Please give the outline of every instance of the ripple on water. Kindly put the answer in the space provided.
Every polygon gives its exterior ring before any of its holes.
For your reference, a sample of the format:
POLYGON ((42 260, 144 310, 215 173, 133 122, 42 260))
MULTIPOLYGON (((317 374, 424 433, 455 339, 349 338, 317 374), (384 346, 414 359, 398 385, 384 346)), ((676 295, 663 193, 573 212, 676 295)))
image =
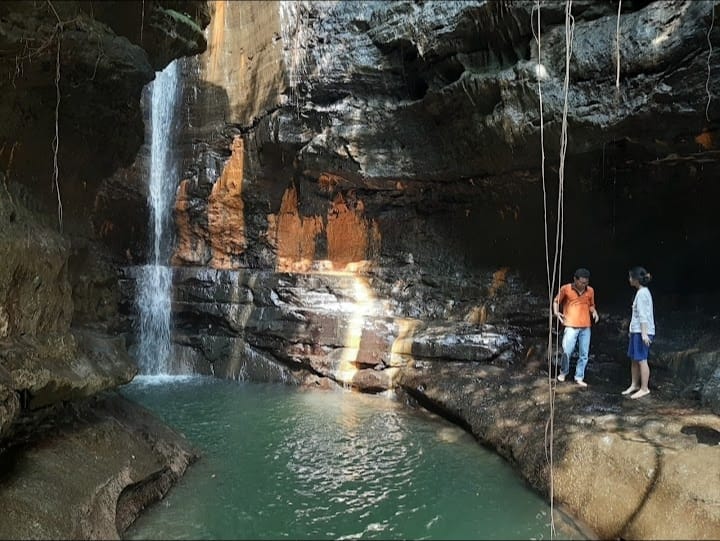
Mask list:
POLYGON ((157 375, 148 383, 144 378, 125 387, 123 393, 156 412, 185 434, 204 454, 165 499, 139 519, 126 535, 132 539, 340 539, 359 538, 404 539, 521 539, 549 537, 548 507, 499 457, 481 448, 473 439, 454 426, 428 415, 419 415, 388 399, 348 392, 308 392, 280 385, 227 382, 210 378, 172 378, 159 384, 157 375))

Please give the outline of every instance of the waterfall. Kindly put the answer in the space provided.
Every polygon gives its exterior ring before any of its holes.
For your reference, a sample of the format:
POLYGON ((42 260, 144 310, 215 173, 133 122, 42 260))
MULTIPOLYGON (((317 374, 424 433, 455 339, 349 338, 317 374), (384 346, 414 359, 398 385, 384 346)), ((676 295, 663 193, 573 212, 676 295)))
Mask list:
POLYGON ((139 268, 137 278, 137 308, 139 316, 139 340, 137 352, 141 374, 167 374, 171 351, 171 299, 172 273, 168 264, 173 242, 171 211, 179 178, 177 160, 174 153, 176 138, 176 111, 180 93, 178 61, 174 61, 161 72, 156 73, 156 78, 148 89, 151 94, 150 117, 150 163, 148 197, 148 205, 150 212, 148 264, 139 268))

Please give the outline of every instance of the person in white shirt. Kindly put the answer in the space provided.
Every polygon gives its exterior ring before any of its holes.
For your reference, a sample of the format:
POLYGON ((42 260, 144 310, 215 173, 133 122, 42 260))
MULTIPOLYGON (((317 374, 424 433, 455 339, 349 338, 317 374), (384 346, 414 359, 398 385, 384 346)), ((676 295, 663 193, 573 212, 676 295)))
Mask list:
POLYGON ((631 361, 631 385, 620 394, 629 395, 633 400, 643 397, 651 393, 648 387, 649 375, 648 356, 650 347, 655 335, 655 328, 652 296, 647 286, 653 277, 645 268, 637 266, 630 269, 628 277, 630 285, 637 289, 632 306, 632 314, 629 329, 629 336, 628 355, 631 361))

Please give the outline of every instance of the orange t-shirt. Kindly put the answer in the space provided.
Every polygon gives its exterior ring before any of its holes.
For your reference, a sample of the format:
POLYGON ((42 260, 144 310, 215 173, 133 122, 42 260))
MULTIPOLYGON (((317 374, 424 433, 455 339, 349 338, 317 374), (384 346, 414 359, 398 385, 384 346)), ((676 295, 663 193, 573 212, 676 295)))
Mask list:
POLYGON ((555 299, 559 306, 564 316, 564 325, 567 327, 590 327, 591 323, 590 313, 590 309, 595 307, 594 298, 594 289, 588 285, 581 295, 572 287, 572 284, 566 284, 561 287, 559 292, 555 299))

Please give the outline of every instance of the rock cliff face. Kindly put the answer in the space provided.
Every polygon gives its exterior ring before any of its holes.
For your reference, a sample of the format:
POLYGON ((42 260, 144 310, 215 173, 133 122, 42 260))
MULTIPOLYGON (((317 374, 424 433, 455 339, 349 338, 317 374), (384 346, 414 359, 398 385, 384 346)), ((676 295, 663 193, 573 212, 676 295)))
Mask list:
MULTIPOLYGON (((305 2, 225 4, 211 3, 214 19, 208 30, 209 51, 188 62, 185 102, 190 104, 185 133, 185 169, 176 204, 178 239, 173 264, 229 269, 259 268, 287 272, 325 271, 381 274, 395 287, 379 288, 374 293, 405 298, 406 306, 394 315, 495 324, 513 319, 544 326, 543 296, 547 296, 546 241, 552 258, 557 219, 566 45, 564 4, 521 2, 367 2, 352 5, 305 2), (512 275, 533 300, 508 315, 490 296, 503 287, 497 276, 512 275), (467 283, 458 296, 450 276, 461 276, 467 283), (541 169, 541 125, 545 159, 541 169)), ((562 272, 557 281, 566 280, 576 266, 590 267, 602 310, 624 317, 633 292, 626 287, 625 269, 640 262, 660 277, 653 285, 660 317, 699 312, 701 325, 717 317, 714 303, 720 292, 714 283, 698 288, 703 269, 718 263, 707 247, 718 240, 718 228, 707 227, 718 192, 714 125, 718 104, 711 91, 720 71, 712 51, 711 3, 678 2, 623 2, 619 18, 616 6, 574 1, 568 93, 568 141, 563 163, 562 272)), ((713 392, 701 393, 710 404, 713 392)))
POLYGON ((206 3, 193 1, 141 2, 47 2, 4 2, 0 8, 0 115, 0 298, 0 449, 6 474, 0 486, 0 498, 8 514, 0 527, 3 537, 90 538, 115 538, 146 504, 161 497, 196 455, 183 439, 119 397, 107 394, 99 403, 92 397, 130 381, 138 368, 127 352, 118 305, 117 272, 112 253, 97 240, 117 227, 107 201, 143 199, 126 186, 104 189, 103 180, 122 166, 130 166, 143 140, 144 129, 140 103, 141 90, 155 75, 155 71, 176 57, 200 53, 207 46, 202 31, 209 21, 206 3), (91 474, 68 481, 61 473, 84 469, 88 452, 102 457, 91 474), (51 502, 48 486, 68 491, 51 502), (145 439, 131 433, 143 430, 150 433, 145 439), (37 502, 39 494, 47 495, 47 501, 37 502))
MULTIPOLYGON (((345 2, 213 3, 208 52, 185 63, 187 124, 183 137, 184 168, 175 208, 177 232, 174 304, 176 357, 201 372, 227 377, 285 381, 332 387, 335 383, 371 392, 393 389, 456 420, 512 461, 539 491, 548 491, 543 427, 551 405, 541 392, 547 389, 547 302, 546 235, 553 248, 561 194, 563 254, 555 288, 580 265, 591 268, 603 322, 595 329, 589 382, 599 390, 591 398, 568 393, 558 420, 559 462, 556 495, 603 537, 657 537, 674 530, 675 518, 662 502, 680 499, 693 517, 692 536, 717 535, 720 519, 712 504, 718 497, 714 487, 703 484, 703 497, 683 491, 677 463, 700 469, 706 452, 717 457, 714 447, 698 452, 687 433, 696 425, 714 435, 720 428, 716 415, 690 419, 679 406, 632 410, 613 397, 627 378, 623 350, 631 292, 625 274, 631 265, 645 264, 658 278, 653 286, 660 332, 654 350, 656 396, 669 400, 676 394, 717 412, 717 285, 697 281, 719 261, 707 247, 718 241, 719 229, 709 225, 718 195, 715 135, 719 104, 710 90, 718 85, 717 31, 712 3, 628 1, 618 5, 572 2, 572 54, 569 60, 566 154, 561 155, 567 30, 563 3, 541 2, 539 16, 533 2, 425 2, 345 2), (653 470, 637 457, 632 466, 646 472, 627 482, 627 493, 646 495, 614 513, 595 513, 587 500, 607 507, 594 484, 576 482, 588 470, 605 479, 625 479, 624 469, 606 458, 634 453, 620 443, 606 454, 591 445, 642 437, 642 451, 663 455, 653 470), (650 434, 644 415, 668 415, 668 431, 650 434)), ((132 317, 133 268, 123 273, 124 309, 132 317)), ((131 250, 132 237, 117 247, 131 250)))
MULTIPOLYGON (((454 419, 515 464, 534 487, 548 494, 544 427, 553 404, 548 397, 546 236, 552 246, 559 214, 563 219, 562 282, 580 265, 592 269, 602 321, 595 329, 588 378, 593 395, 559 389, 555 495, 602 537, 719 536, 720 521, 716 480, 718 415, 695 413, 698 402, 718 413, 717 314, 720 286, 707 277, 720 258, 709 246, 717 245, 720 230, 712 225, 719 193, 717 139, 720 23, 713 2, 627 0, 620 6, 586 0, 574 2, 567 108, 567 154, 561 157, 567 32, 563 2, 529 2, 212 2, 147 0, 143 2, 4 2, 0 8, 0 65, 8 76, 1 79, 0 185, 0 345, 0 441, 20 471, 37 471, 32 483, 51 483, 34 461, 43 455, 50 462, 98 440, 90 411, 105 419, 133 415, 119 398, 104 404, 79 401, 132 379, 137 367, 125 350, 124 335, 134 321, 134 264, 144 263, 147 219, 141 90, 171 58, 207 52, 182 61, 184 130, 180 137, 184 174, 177 182, 174 311, 176 360, 204 374, 332 387, 340 384, 371 392, 389 390, 454 419), (654 352, 653 395, 645 404, 625 405, 616 395, 627 373, 622 353, 629 301, 625 270, 638 262, 653 271, 659 330, 654 352), (37 433, 47 420, 74 419, 79 431, 44 448, 24 435, 37 433), (620 499, 586 477, 589 471, 623 489, 620 499), (691 520, 679 530, 678 508, 691 520), (677 394, 689 402, 665 406, 677 394)), ((104 454, 126 439, 146 459, 135 465, 119 455, 92 472, 93 500, 112 503, 71 520, 40 532, 5 531, 7 537, 40 535, 105 537, 122 530, 147 501, 160 495, 195 455, 180 438, 162 433, 162 441, 133 440, 127 423, 102 442, 104 454)), ((19 519, 33 508, 13 492, 24 485, 15 481, 0 491, 19 519)), ((80 489, 73 504, 90 508, 80 489)))

